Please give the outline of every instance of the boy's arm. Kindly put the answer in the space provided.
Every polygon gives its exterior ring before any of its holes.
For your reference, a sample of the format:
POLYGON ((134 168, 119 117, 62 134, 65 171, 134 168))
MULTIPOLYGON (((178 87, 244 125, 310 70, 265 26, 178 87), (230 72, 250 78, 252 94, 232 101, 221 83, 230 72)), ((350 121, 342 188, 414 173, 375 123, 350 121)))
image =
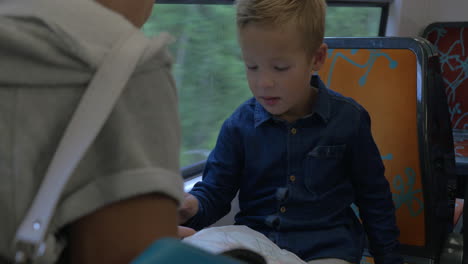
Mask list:
POLYGON ((228 213, 231 208, 231 203, 239 188, 239 181, 243 164, 243 159, 241 137, 231 125, 231 119, 227 119, 224 123, 222 127, 215 147, 208 157, 203 174, 203 180, 194 186, 190 193, 198 199, 198 213, 183 225, 199 230, 212 224, 228 213))
POLYGON ((74 264, 103 263, 125 264, 130 262, 156 240, 165 237, 177 237, 177 205, 176 201, 164 195, 154 194, 150 194, 114 203, 88 215, 83 217, 70 225, 69 230, 69 245, 66 257, 68 263, 74 264))
POLYGON ((359 126, 354 137, 350 143, 350 163, 352 174, 352 180, 356 195, 356 203, 359 208, 360 215, 370 243, 370 250, 374 257, 377 264, 398 264, 403 263, 402 257, 399 253, 399 230, 396 224, 395 210, 390 189, 389 184, 384 175, 384 166, 378 149, 371 134, 369 114, 363 109, 360 117, 359 126))

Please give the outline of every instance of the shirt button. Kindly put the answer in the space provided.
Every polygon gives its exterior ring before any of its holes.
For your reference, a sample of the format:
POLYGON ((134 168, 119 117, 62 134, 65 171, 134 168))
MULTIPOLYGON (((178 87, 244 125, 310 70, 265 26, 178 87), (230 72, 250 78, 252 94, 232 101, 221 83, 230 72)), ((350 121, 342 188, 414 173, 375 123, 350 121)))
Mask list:
POLYGON ((296 178, 294 175, 291 175, 290 177, 290 181, 293 182, 295 182, 296 178))
POLYGON ((291 131, 291 132, 294 136, 297 132, 297 129, 296 128, 292 128, 291 131))
POLYGON ((286 209, 283 205, 280 209, 281 214, 282 213, 285 213, 286 211, 286 209))

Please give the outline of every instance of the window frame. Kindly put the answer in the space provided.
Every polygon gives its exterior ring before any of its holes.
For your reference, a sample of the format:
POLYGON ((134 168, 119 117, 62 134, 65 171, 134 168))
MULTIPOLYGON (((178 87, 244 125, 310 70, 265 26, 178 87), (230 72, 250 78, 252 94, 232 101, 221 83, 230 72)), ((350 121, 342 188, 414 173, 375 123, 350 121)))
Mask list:
MULTIPOLYGON (((378 36, 381 37, 385 36, 386 32, 389 13, 389 8, 393 0, 327 0, 328 6, 351 7, 378 7, 382 9, 379 27, 378 36)), ((155 4, 193 4, 216 5, 228 5, 233 4, 235 0, 155 0, 155 4)))

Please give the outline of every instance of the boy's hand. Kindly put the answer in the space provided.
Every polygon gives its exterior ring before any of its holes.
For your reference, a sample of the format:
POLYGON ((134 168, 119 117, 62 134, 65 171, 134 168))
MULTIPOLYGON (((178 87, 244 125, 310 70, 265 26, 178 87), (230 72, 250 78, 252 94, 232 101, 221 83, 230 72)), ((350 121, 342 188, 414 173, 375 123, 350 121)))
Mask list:
POLYGON ((179 209, 179 224, 182 224, 194 216, 195 216, 198 211, 198 201, 196 197, 188 193, 184 193, 184 200, 181 205, 179 209))
POLYGON ((183 239, 192 235, 196 233, 196 231, 194 229, 182 226, 178 226, 178 237, 181 239, 183 239))

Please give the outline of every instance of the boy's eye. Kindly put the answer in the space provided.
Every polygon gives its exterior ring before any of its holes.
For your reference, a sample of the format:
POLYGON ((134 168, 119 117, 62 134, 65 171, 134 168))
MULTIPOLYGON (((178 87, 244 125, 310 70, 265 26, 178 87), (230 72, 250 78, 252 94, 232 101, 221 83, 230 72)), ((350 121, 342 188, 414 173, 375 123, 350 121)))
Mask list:
POLYGON ((275 68, 274 66, 275 70, 280 71, 286 71, 291 67, 287 66, 283 67, 284 66, 279 67, 281 66, 275 66, 275 68))
POLYGON ((254 65, 253 66, 247 65, 246 65, 246 67, 250 70, 255 70, 259 67, 254 65))

